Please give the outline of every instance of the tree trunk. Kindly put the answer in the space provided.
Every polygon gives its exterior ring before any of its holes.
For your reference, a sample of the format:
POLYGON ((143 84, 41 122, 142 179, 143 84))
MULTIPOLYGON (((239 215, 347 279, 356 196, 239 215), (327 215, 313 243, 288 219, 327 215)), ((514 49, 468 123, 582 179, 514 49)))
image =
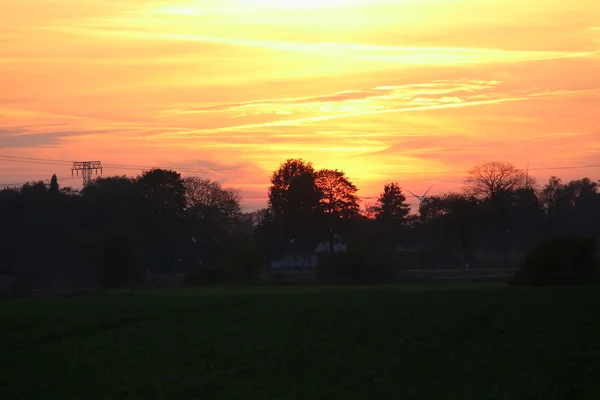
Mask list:
POLYGON ((334 254, 335 252, 334 239, 334 233, 332 229, 330 229, 328 237, 329 250, 330 254, 334 254))

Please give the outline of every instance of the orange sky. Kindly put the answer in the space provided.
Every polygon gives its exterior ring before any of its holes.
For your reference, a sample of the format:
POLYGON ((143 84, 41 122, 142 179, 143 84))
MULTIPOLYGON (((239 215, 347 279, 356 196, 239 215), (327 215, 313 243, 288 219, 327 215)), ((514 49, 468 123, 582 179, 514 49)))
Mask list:
MULTIPOLYGON (((100 160, 108 164, 151 165, 185 169, 184 175, 206 176, 242 190, 251 209, 265 204, 269 173, 288 157, 301 157, 314 162, 316 168, 343 168, 360 188, 362 197, 376 196, 385 182, 394 181, 416 193, 435 183, 432 193, 460 188, 465 172, 474 164, 494 160, 509 161, 524 169, 529 161, 534 174, 544 181, 549 175, 600 178, 600 168, 565 170, 534 170, 548 167, 600 164, 600 3, 596 0, 546 0, 534 3, 520 0, 180 0, 0 0, 0 156, 69 160, 100 160)), ((0 164, 0 184, 44 178, 55 171, 64 185, 77 185, 79 181, 70 179, 70 166, 2 160, 0 164)), ((105 168, 104 174, 139 174, 139 169, 105 168)))

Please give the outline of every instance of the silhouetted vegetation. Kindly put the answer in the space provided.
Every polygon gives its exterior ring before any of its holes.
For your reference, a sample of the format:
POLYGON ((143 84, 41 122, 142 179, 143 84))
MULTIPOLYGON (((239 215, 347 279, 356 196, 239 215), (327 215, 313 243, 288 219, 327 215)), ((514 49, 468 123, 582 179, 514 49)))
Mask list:
POLYGON ((600 196, 598 183, 586 178, 565 183, 553 176, 544 187, 510 163, 493 162, 474 167, 466 177, 464 192, 442 193, 420 198, 419 212, 412 214, 404 191, 398 182, 386 184, 374 203, 361 210, 357 187, 343 171, 332 169, 316 170, 311 163, 300 159, 288 159, 271 175, 267 208, 251 213, 242 213, 242 197, 239 191, 199 177, 183 177, 174 170, 153 169, 135 177, 98 177, 80 191, 61 186, 55 174, 48 182, 27 183, 20 188, 0 191, 0 274, 16 277, 25 286, 37 289, 62 285, 82 287, 123 287, 145 282, 149 276, 181 275, 188 284, 248 282, 257 280, 263 270, 309 269, 324 282, 396 282, 399 270, 467 270, 524 267, 514 283, 525 284, 575 283, 593 279, 592 266, 584 273, 572 265, 578 254, 563 236, 586 236, 588 252, 593 252, 591 244, 600 238, 600 196))
POLYGON ((97 268, 98 280, 105 287, 112 288, 130 286, 138 282, 142 274, 137 253, 137 247, 130 234, 122 230, 113 230, 108 232, 98 240, 98 252, 94 254, 97 268))
POLYGON ((585 285, 597 283, 599 279, 598 269, 599 265, 598 252, 595 239, 591 237, 568 236, 550 238, 542 242, 529 251, 522 266, 515 276, 511 279, 510 283, 517 286, 585 285))

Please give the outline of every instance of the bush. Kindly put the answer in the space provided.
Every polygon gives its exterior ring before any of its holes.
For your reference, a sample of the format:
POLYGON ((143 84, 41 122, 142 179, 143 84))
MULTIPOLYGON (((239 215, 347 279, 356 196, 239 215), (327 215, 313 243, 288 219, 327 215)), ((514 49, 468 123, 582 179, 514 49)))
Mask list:
POLYGON ((227 275, 231 280, 244 282, 257 280, 258 276, 263 260, 258 248, 251 243, 239 243, 232 251, 232 252, 228 258, 227 267, 227 275))
POLYGON ((141 277, 141 273, 137 251, 134 241, 131 236, 127 232, 120 230, 111 230, 101 238, 96 257, 97 276, 101 284, 105 287, 109 288, 128 287, 139 281, 141 277))
POLYGON ((199 285, 229 283, 246 283, 258 280, 259 271, 263 261, 260 253, 253 243, 244 241, 231 244, 231 251, 206 263, 201 267, 194 268, 185 276, 184 283, 187 285, 199 285))
POLYGON ((599 282, 598 261, 595 239, 587 237, 568 236, 550 238, 540 243, 530 250, 519 270, 509 283, 515 286, 539 286, 562 285, 576 285, 593 284, 599 282))
POLYGON ((319 256, 317 270, 317 275, 319 280, 325 283, 380 283, 389 282, 395 280, 397 275, 398 267, 395 263, 379 262, 382 260, 370 260, 368 256, 362 252, 350 252, 346 253, 324 254, 319 256))

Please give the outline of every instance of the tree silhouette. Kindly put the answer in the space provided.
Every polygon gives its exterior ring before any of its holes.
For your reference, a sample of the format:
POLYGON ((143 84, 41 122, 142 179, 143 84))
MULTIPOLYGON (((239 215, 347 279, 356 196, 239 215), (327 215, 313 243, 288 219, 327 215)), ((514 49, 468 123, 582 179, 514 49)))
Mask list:
POLYGON ((466 192, 470 195, 482 199, 493 199, 513 192, 517 189, 525 186, 528 180, 527 174, 510 163, 498 162, 491 162, 476 166, 470 170, 466 183, 466 192))
POLYGON ((188 210, 193 210, 196 217, 202 217, 202 214, 211 214, 222 229, 231 233, 236 222, 242 213, 241 202, 242 197, 239 191, 235 189, 225 189, 217 182, 197 177, 185 177, 184 181, 186 202, 188 210))
POLYGON ((136 201, 136 191, 135 180, 126 176, 115 176, 111 177, 99 177, 83 188, 81 193, 86 209, 84 221, 94 230, 103 230, 107 229, 112 225, 119 225, 123 227, 127 226, 132 227, 138 223, 136 219, 136 214, 139 210, 136 201))
POLYGON ((398 220, 405 221, 410 213, 410 205, 406 202, 406 198, 401 189, 397 183, 391 183, 384 186, 384 191, 380 194, 374 207, 375 215, 376 219, 388 221, 389 220, 398 220))
POLYGON ((316 185, 321 193, 321 207, 325 215, 328 226, 328 238, 330 253, 334 252, 335 229, 339 229, 340 224, 340 220, 346 220, 358 217, 360 214, 359 200, 357 194, 358 189, 346 176, 343 171, 327 169, 322 169, 316 173, 316 185))
POLYGON ((384 186, 384 190, 379 196, 376 202, 372 207, 372 211, 376 220, 379 222, 378 230, 381 242, 385 243, 387 252, 391 249, 393 245, 397 244, 401 237, 401 231, 403 227, 408 221, 408 217, 410 213, 410 205, 406 202, 406 198, 401 189, 397 183, 391 183, 384 186))
POLYGON ((518 189, 522 189, 529 183, 527 174, 510 163, 500 162, 490 162, 475 167, 470 171, 466 183, 465 192, 470 195, 481 200, 485 200, 494 212, 495 216, 495 222, 497 233, 502 250, 505 268, 507 266, 509 253, 509 237, 511 233, 509 210, 512 206, 514 202, 514 196, 518 189))
POLYGON ((143 204, 148 217, 167 220, 183 218, 186 205, 186 189, 182 178, 180 174, 171 170, 157 169, 144 172, 137 180, 137 185, 138 193, 143 204))
POLYGON ((269 190, 269 218, 262 227, 272 232, 267 236, 271 238, 270 246, 283 250, 291 242, 295 242, 295 248, 306 256, 313 250, 320 235, 321 225, 321 215, 320 204, 321 194, 315 182, 315 171, 312 164, 301 159, 289 159, 273 173, 269 190))
POLYGON ((555 176, 550 177, 548 182, 543 188, 538 195, 540 201, 546 212, 546 217, 548 225, 551 226, 551 219, 556 209, 559 199, 560 192, 563 186, 561 179, 555 176))
POLYGON ((185 186, 180 174, 172 170, 155 169, 145 172, 137 179, 136 186, 138 209, 138 214, 144 235, 150 261, 156 263, 158 268, 163 271, 175 262, 176 258, 177 247, 183 245, 186 236, 183 228, 186 208, 185 186))
MULTIPOLYGON (((278 169, 274 171, 271 177, 271 185, 268 194, 269 198, 268 203, 271 210, 275 215, 283 213, 286 206, 291 202, 289 189, 294 179, 303 176, 305 177, 305 181, 315 176, 315 172, 314 168, 310 162, 306 162, 301 159, 288 159, 286 162, 282 163, 278 169)), ((306 193, 306 202, 310 203, 314 197, 314 193, 306 193)), ((296 203, 299 200, 295 199, 296 203)))
POLYGON ((50 193, 57 194, 59 193, 59 187, 58 180, 56 174, 53 174, 51 178, 49 190, 50 193))
POLYGON ((450 193, 441 195, 428 197, 420 204, 420 220, 433 231, 431 238, 439 250, 457 253, 461 262, 468 262, 471 258, 477 231, 481 223, 479 204, 476 198, 462 193, 450 193))

